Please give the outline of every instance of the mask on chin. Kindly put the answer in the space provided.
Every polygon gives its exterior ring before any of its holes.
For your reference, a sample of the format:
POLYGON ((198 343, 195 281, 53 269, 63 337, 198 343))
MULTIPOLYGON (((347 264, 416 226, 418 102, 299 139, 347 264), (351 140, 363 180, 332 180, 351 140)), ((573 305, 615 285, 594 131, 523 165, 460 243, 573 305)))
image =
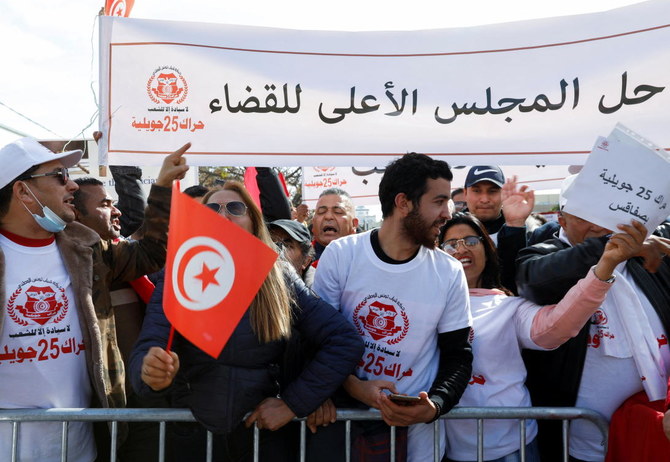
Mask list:
POLYGON ((48 232, 55 233, 62 231, 65 227, 67 223, 48 207, 43 205, 26 184, 26 187, 31 194, 42 208, 43 216, 30 212, 26 205, 22 203, 25 209, 31 214, 38 225, 48 232))

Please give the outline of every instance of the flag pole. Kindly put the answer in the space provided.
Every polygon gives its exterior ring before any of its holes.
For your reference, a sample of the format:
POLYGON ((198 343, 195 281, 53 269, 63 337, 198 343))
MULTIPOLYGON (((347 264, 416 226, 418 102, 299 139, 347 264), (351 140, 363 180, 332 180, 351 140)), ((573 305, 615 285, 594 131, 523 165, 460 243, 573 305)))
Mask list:
POLYGON ((171 325, 169 335, 166 346, 166 349, 165 349, 167 353, 170 353, 173 341, 175 329, 173 325, 171 325))
MULTIPOLYGON (((172 344, 173 343, 174 335, 175 330, 174 325, 171 324, 169 335, 165 349, 167 353, 170 353, 172 344)), ((181 191, 180 183, 180 179, 179 181, 178 179, 173 181, 173 188, 177 188, 177 190, 181 191)))

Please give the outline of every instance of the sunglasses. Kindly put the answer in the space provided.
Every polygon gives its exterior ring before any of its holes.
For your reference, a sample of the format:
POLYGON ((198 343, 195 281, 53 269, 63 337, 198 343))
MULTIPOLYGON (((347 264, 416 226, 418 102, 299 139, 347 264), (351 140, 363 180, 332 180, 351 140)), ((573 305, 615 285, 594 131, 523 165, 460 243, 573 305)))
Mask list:
POLYGON ((442 250, 450 254, 456 253, 458 245, 462 243, 465 246, 469 247, 473 247, 479 244, 483 240, 481 236, 467 236, 461 239, 450 239, 443 242, 441 246, 442 250))
POLYGON ((246 215, 247 211, 247 206, 243 202, 239 201, 232 201, 224 204, 222 203, 210 203, 204 204, 209 208, 213 210, 220 214, 223 208, 228 215, 239 217, 246 215))
POLYGON ((70 178, 68 168, 62 167, 54 171, 40 174, 29 175, 19 178, 20 181, 42 177, 55 176, 59 176, 61 181, 62 185, 67 185, 70 178))

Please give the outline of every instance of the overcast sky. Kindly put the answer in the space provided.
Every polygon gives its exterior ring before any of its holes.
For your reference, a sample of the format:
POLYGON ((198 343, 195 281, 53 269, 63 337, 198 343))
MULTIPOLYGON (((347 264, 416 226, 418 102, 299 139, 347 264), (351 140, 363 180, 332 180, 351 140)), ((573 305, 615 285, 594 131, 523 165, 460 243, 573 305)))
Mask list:
MULTIPOLYGON (((5 127, 39 138, 75 138, 90 135, 97 127, 97 119, 87 128, 96 115, 96 100, 98 91, 97 62, 97 14, 104 0, 1 0, 0 5, 0 111, 0 147, 20 136, 9 132, 5 127), (12 111, 18 112, 44 127, 32 123, 12 111)), ((312 0, 248 0, 244 2, 219 0, 136 0, 131 17, 153 19, 194 21, 304 29, 347 30, 407 30, 460 27, 603 11, 639 2, 628 0, 564 0, 560 2, 531 0, 473 0, 456 2, 452 0, 340 0, 326 4, 312 0)))

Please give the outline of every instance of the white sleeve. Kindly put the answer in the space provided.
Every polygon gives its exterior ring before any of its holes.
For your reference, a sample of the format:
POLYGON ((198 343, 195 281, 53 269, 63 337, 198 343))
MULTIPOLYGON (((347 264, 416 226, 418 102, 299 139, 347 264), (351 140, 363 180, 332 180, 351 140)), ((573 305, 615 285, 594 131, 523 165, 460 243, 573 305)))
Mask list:
POLYGON ((447 291, 447 298, 442 315, 438 324, 438 333, 448 332, 472 326, 472 319, 470 305, 470 300, 466 277, 462 270, 454 271, 453 280, 447 291))
POLYGON ((324 300, 339 311, 341 305, 340 301, 343 288, 340 279, 340 267, 339 258, 342 249, 337 249, 331 244, 325 248, 318 262, 313 283, 312 290, 324 300))
POLYGON ((509 297, 507 300, 512 303, 515 303, 515 313, 513 317, 517 334, 517 338, 520 346, 525 349, 542 350, 551 350, 538 345, 532 340, 531 331, 533 322, 535 317, 542 307, 538 305, 520 297, 509 297))

